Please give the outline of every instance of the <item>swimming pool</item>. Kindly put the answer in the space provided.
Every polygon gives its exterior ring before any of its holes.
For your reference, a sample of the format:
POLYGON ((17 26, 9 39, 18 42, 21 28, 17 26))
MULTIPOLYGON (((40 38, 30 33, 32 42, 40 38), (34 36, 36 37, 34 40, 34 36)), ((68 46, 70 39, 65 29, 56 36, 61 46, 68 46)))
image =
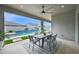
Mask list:
POLYGON ((32 30, 20 31, 15 31, 16 35, 15 33, 16 36, 27 35, 28 35, 34 34, 40 31, 36 29, 37 30, 32 30))
POLYGON ((40 32, 40 30, 36 29, 32 30, 34 29, 30 30, 26 30, 20 31, 15 31, 15 34, 7 35, 5 37, 6 41, 8 39, 13 39, 17 37, 22 37, 23 36, 34 35, 36 33, 40 32))

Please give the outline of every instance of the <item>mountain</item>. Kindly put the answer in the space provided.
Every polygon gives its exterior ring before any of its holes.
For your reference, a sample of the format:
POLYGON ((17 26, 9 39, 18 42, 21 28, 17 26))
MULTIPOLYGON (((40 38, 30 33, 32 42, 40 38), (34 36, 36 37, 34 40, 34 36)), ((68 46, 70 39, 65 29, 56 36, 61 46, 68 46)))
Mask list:
POLYGON ((27 26, 25 25, 19 24, 14 22, 6 21, 4 21, 4 25, 18 25, 27 26))

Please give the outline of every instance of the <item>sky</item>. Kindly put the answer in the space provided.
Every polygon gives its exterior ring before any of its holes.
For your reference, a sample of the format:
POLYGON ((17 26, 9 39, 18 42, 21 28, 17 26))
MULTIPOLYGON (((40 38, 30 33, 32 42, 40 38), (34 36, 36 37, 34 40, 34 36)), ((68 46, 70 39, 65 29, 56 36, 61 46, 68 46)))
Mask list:
POLYGON ((4 12, 4 21, 7 21, 17 23, 23 25, 30 24, 28 23, 36 24, 40 24, 40 21, 32 18, 22 16, 10 13, 6 12, 4 12))
MULTIPOLYGON (((4 21, 7 21, 20 24, 23 25, 29 24, 33 24, 40 25, 41 21, 40 23, 40 20, 35 19, 27 17, 26 17, 19 15, 14 14, 6 12, 4 12, 4 21)), ((44 26, 48 28, 51 24, 47 22, 44 22, 44 26)))

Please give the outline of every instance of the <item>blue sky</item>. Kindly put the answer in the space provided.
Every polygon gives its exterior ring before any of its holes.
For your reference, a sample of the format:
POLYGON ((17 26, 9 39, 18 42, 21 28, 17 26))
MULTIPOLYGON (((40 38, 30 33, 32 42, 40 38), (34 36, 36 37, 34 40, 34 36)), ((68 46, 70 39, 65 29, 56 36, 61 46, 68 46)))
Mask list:
MULTIPOLYGON (((4 21, 7 21, 17 23, 23 25, 29 24, 33 24, 40 25, 41 21, 40 23, 40 20, 35 19, 31 18, 18 15, 6 12, 4 12, 4 21)), ((47 22, 44 22, 44 26, 48 28, 51 24, 47 22)))
POLYGON ((6 12, 4 12, 4 21, 8 21, 20 24, 24 25, 29 23, 36 24, 40 24, 40 21, 32 18, 22 16, 10 13, 6 12))

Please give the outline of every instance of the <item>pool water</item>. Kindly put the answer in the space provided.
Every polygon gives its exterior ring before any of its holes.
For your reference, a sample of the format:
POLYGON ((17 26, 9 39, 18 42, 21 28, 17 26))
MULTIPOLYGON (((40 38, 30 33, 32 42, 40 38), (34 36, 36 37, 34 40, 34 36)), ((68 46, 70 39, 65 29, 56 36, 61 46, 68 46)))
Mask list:
POLYGON ((24 31, 18 31, 14 32, 17 34, 15 34, 16 36, 25 35, 29 35, 34 34, 40 31, 38 30, 28 30, 24 31))
POLYGON ((6 36, 5 37, 6 41, 8 39, 12 39, 18 37, 24 36, 33 35, 36 33, 40 32, 40 30, 36 29, 32 30, 27 30, 19 31, 15 31, 16 34, 14 34, 6 36))

